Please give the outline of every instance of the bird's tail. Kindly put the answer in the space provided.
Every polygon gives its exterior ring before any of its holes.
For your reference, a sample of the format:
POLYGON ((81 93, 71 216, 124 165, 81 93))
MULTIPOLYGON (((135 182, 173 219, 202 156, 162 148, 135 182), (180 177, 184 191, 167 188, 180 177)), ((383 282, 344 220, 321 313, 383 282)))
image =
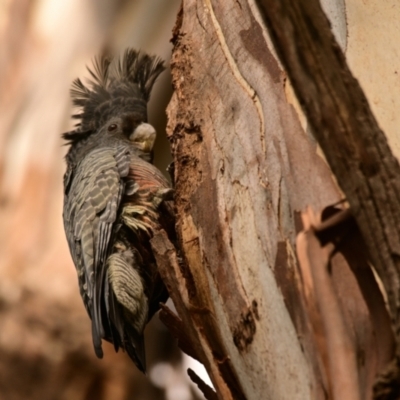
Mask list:
POLYGON ((144 336, 143 334, 139 334, 133 329, 129 326, 126 326, 126 333, 124 347, 129 356, 139 369, 144 373, 146 373, 146 364, 145 347, 144 336))

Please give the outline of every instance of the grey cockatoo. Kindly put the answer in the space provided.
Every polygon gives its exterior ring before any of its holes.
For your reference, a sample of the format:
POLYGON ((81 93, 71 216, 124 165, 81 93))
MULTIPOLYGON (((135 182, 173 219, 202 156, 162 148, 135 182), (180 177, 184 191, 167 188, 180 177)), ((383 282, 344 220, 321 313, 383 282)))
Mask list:
POLYGON ((89 71, 93 79, 85 86, 80 79, 74 81, 71 92, 74 105, 80 108, 80 112, 72 117, 79 120, 76 129, 63 135, 70 147, 66 156, 67 168, 64 178, 64 226, 72 258, 77 269, 80 292, 87 311, 92 321, 92 334, 95 351, 98 357, 103 357, 102 339, 112 342, 117 350, 121 348, 126 351, 141 371, 145 371, 145 360, 143 331, 147 322, 159 308, 159 303, 166 300, 168 295, 159 275, 149 242, 154 229, 164 228, 172 239, 174 235, 174 220, 171 201, 171 189, 169 183, 158 169, 150 163, 156 134, 154 128, 147 123, 147 104, 155 80, 164 69, 161 59, 128 49, 121 60, 111 61, 105 57, 95 60, 94 69, 89 71))

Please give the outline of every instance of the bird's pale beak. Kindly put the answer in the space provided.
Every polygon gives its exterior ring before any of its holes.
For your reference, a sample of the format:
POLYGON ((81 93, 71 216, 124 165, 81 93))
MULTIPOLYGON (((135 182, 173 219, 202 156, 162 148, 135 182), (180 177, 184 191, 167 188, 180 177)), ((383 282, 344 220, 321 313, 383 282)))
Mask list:
POLYGON ((136 146, 143 151, 150 153, 153 149, 155 143, 156 137, 156 132, 155 128, 151 125, 147 123, 141 123, 133 132, 129 137, 130 140, 135 143, 136 146))

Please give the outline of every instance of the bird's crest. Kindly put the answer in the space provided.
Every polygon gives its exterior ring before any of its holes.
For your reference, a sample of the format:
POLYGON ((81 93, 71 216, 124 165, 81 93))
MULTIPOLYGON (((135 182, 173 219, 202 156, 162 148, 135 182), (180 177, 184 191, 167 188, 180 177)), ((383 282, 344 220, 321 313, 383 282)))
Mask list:
POLYGON ((71 142, 75 142, 91 133, 96 132, 101 125, 112 116, 127 112, 137 111, 146 113, 146 107, 153 86, 157 78, 164 69, 164 62, 158 57, 149 55, 133 49, 127 49, 121 59, 114 59, 102 56, 95 58, 92 68, 87 68, 91 76, 85 85, 80 78, 74 80, 71 89, 71 95, 74 106, 79 107, 81 111, 71 116, 78 121, 75 130, 63 134, 63 138, 71 142))

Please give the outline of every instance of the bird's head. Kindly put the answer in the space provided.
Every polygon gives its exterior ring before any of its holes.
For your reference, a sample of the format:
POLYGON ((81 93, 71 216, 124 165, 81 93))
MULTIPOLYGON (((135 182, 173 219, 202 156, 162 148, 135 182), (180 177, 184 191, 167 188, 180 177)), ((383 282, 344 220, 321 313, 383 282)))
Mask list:
POLYGON ((151 153, 156 139, 156 131, 147 121, 147 105, 153 85, 160 73, 165 69, 163 61, 157 57, 148 55, 128 48, 120 60, 114 60, 104 57, 95 59, 93 69, 87 68, 92 78, 85 86, 80 79, 76 79, 72 85, 71 94, 74 105, 81 110, 72 117, 78 120, 75 130, 66 133, 62 136, 72 145, 92 135, 114 137, 120 137, 131 142, 141 151, 151 153))
POLYGON ((106 123, 101 131, 102 135, 114 137, 123 140, 129 140, 136 148, 145 153, 152 153, 156 138, 156 130, 152 125, 148 123, 146 118, 142 115, 138 113, 129 113, 118 116, 111 117, 106 123))

